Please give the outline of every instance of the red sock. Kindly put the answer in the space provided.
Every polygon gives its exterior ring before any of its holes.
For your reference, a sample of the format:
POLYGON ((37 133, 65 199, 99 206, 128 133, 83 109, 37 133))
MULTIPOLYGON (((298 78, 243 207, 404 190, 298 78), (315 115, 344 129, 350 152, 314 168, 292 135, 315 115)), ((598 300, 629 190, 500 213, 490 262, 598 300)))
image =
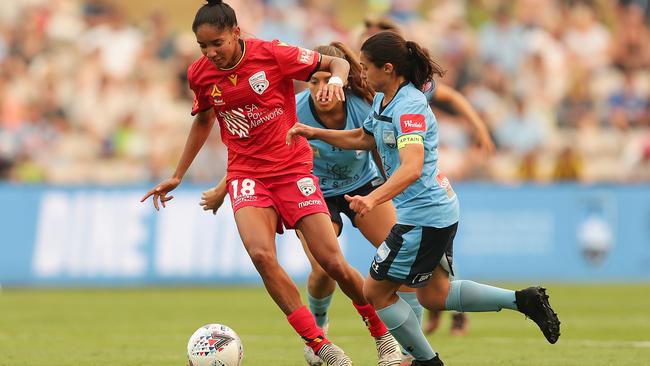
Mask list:
POLYGON ((321 328, 316 325, 315 319, 311 312, 304 305, 287 316, 288 322, 303 339, 308 346, 313 349, 314 353, 317 353, 323 345, 329 343, 324 334, 321 328))
POLYGON ((354 307, 356 308, 358 312, 361 316, 369 330, 371 335, 376 338, 384 335, 389 331, 384 324, 378 316, 374 308, 369 304, 361 306, 353 302, 354 307))

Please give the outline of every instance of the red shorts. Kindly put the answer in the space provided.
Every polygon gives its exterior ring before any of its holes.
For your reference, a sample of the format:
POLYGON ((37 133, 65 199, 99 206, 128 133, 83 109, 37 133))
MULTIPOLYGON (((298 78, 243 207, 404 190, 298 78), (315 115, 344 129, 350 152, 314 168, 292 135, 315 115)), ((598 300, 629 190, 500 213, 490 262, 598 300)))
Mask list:
POLYGON ((330 213, 318 184, 318 178, 311 174, 288 174, 286 175, 263 178, 247 178, 243 177, 233 178, 227 181, 227 185, 233 212, 237 212, 240 208, 249 206, 256 207, 273 207, 278 214, 279 218, 277 233, 283 233, 282 226, 288 229, 293 229, 297 221, 308 215, 316 213, 330 213))

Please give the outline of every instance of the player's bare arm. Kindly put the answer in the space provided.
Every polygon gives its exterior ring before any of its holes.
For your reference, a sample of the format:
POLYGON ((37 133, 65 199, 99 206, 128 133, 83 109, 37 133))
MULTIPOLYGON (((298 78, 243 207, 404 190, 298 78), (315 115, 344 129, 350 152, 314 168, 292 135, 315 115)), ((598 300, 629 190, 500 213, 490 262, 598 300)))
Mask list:
POLYGON ((424 161, 424 145, 420 144, 408 144, 399 150, 400 165, 386 182, 367 196, 344 196, 350 203, 350 208, 362 216, 369 212, 378 205, 390 200, 403 191, 420 177, 424 161))
POLYGON ((350 66, 347 60, 326 55, 321 55, 321 61, 319 71, 328 71, 332 74, 328 83, 321 86, 317 92, 316 98, 325 101, 332 101, 334 97, 339 101, 345 101, 345 94, 343 90, 344 82, 348 77, 350 66))
POLYGON ((477 135, 479 145, 486 154, 493 154, 495 151, 495 146, 490 135, 486 124, 466 98, 461 93, 446 85, 442 84, 438 84, 433 97, 437 101, 451 104, 453 108, 468 120, 477 135))
POLYGON ((220 182, 214 187, 210 189, 203 192, 201 198, 200 204, 205 211, 211 210, 214 215, 223 203, 223 202, 227 193, 226 179, 225 175, 220 182))
POLYGON ((287 132, 286 143, 291 144, 295 136, 302 136, 311 139, 319 139, 333 146, 348 150, 372 150, 376 148, 374 137, 366 133, 360 128, 349 130, 337 130, 316 128, 298 123, 287 132))
POLYGON ((195 117, 182 154, 173 176, 165 180, 149 191, 142 197, 141 202, 143 202, 153 195, 153 203, 156 210, 160 210, 160 204, 165 207, 167 202, 174 198, 171 196, 166 195, 176 188, 181 182, 184 175, 201 148, 207 139, 214 124, 215 116, 213 109, 209 109, 199 112, 195 117))

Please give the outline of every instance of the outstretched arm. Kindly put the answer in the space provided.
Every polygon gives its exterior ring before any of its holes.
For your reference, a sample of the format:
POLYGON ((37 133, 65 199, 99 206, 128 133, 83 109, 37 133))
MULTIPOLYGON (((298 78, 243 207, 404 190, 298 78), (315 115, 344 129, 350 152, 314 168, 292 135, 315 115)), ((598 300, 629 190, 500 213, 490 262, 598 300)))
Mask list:
POLYGON ((424 161, 424 146, 421 144, 410 144, 399 150, 400 165, 385 183, 366 196, 351 196, 345 195, 345 199, 350 203, 350 208, 360 215, 363 216, 375 207, 391 199, 403 191, 420 177, 424 161))
POLYGON ((333 146, 348 150, 372 150, 376 148, 375 141, 373 136, 365 132, 362 128, 358 128, 350 130, 337 130, 317 128, 298 123, 288 131, 286 138, 286 144, 292 143, 296 136, 302 136, 311 139, 316 139, 321 140, 333 146))
POLYGON ((476 133, 478 138, 479 144, 486 153, 491 154, 495 151, 495 147, 490 135, 486 124, 469 102, 463 95, 454 89, 444 84, 438 84, 433 95, 433 100, 451 104, 456 111, 469 121, 476 133))
POLYGON ((167 201, 173 199, 173 196, 167 196, 167 194, 179 185, 187 170, 203 145, 207 139, 214 124, 215 116, 213 109, 211 108, 197 114, 192 125, 190 132, 186 141, 184 149, 173 176, 165 180, 149 191, 141 198, 141 203, 153 195, 153 204, 157 211, 159 209, 158 199, 164 208, 167 201))

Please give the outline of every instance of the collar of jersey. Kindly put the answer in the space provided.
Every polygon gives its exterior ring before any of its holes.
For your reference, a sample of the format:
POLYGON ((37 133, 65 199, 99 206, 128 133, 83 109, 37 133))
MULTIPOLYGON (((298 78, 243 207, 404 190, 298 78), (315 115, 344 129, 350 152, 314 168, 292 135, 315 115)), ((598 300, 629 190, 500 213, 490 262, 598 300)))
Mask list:
POLYGON ((398 94, 402 89, 403 87, 407 86, 410 82, 407 80, 400 84, 393 97, 389 102, 389 103, 382 107, 384 96, 382 96, 382 99, 379 104, 379 113, 377 114, 381 115, 387 108, 396 98, 398 94))
POLYGON ((229 71, 234 69, 241 64, 246 54, 246 43, 245 41, 240 39, 239 41, 241 46, 242 46, 242 54, 240 58, 237 62, 236 64, 231 67, 227 68, 219 68, 220 71, 229 71))

